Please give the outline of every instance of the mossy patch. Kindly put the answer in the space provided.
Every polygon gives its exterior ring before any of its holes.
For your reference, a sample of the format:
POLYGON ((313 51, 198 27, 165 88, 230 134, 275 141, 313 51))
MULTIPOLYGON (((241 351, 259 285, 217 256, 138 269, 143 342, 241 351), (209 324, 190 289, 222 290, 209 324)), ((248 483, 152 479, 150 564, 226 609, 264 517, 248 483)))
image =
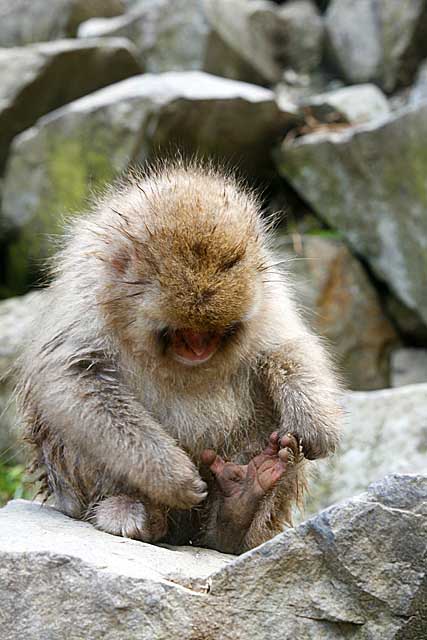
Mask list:
POLYGON ((108 134, 102 135, 98 131, 94 142, 89 130, 80 132, 78 137, 61 136, 56 133, 47 140, 45 177, 38 194, 38 206, 30 220, 20 231, 16 240, 9 245, 7 261, 6 286, 16 294, 24 293, 32 282, 39 277, 46 257, 52 254, 55 248, 54 237, 61 233, 67 218, 87 208, 91 194, 100 189, 114 178, 115 172, 111 159, 111 142, 108 138, 108 134))
POLYGON ((0 463, 0 507, 11 499, 24 498, 31 498, 34 492, 29 491, 24 479, 25 473, 24 465, 15 465, 11 466, 0 463))

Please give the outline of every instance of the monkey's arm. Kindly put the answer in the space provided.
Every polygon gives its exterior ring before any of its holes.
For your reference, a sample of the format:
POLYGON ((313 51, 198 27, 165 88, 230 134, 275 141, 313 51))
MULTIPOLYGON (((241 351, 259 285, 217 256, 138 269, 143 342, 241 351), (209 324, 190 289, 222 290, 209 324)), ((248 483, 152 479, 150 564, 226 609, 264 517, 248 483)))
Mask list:
POLYGON ((40 368, 37 362, 38 376, 33 372, 21 391, 21 401, 29 428, 37 429, 40 419, 47 424, 52 437, 59 437, 65 447, 76 451, 81 459, 105 471, 109 477, 121 485, 128 485, 130 491, 135 491, 152 499, 156 502, 177 508, 189 508, 203 500, 206 494, 206 487, 192 461, 119 379, 114 369, 104 362, 94 361, 88 367, 88 358, 66 363, 50 361, 40 368))
POLYGON ((294 434, 299 440, 306 458, 313 459, 324 457, 336 450, 339 442, 342 413, 339 402, 340 390, 329 361, 318 338, 307 332, 283 342, 281 346, 263 357, 260 363, 259 375, 268 399, 272 402, 279 415, 280 435, 294 434))

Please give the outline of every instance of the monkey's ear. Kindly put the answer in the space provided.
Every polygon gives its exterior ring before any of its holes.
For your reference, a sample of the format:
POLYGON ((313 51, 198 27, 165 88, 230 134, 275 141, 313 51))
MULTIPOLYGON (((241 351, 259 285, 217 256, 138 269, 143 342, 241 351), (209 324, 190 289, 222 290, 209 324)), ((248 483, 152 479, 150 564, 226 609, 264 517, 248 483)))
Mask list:
POLYGON ((125 273, 128 267, 130 260, 130 255, 126 251, 122 249, 121 251, 115 253, 111 259, 110 263, 114 270, 121 275, 125 273))

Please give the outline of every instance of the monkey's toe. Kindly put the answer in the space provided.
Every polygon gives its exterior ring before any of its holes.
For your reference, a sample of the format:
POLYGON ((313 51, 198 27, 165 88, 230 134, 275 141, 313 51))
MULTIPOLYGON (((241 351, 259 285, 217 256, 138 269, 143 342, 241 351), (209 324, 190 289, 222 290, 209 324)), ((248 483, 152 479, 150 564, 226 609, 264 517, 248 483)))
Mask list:
POLYGON ((93 512, 93 517, 94 525, 99 529, 105 532, 115 535, 139 540, 147 542, 153 541, 154 537, 150 525, 150 519, 148 511, 143 503, 125 495, 117 496, 106 498, 94 507, 93 512))

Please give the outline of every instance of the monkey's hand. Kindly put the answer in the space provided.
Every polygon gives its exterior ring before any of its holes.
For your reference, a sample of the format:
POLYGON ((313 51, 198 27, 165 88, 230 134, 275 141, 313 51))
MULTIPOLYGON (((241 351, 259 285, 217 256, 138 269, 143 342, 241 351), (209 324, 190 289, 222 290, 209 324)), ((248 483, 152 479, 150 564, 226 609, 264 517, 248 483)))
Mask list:
POLYGON ((163 447, 157 452, 152 460, 146 462, 148 466, 152 469, 150 474, 153 480, 150 494, 157 503, 165 505, 175 509, 190 509, 204 500, 207 495, 207 485, 201 478, 196 467, 184 451, 177 446, 172 444, 165 446, 163 442, 163 447))
POLYGON ((220 497, 216 527, 217 526, 215 546, 223 551, 234 552, 238 549, 253 519, 262 499, 268 494, 284 475, 288 464, 296 463, 299 459, 299 447, 297 441, 291 435, 280 438, 277 431, 270 436, 269 443, 262 453, 251 460, 248 465, 240 465, 230 462, 226 462, 212 450, 205 450, 202 454, 202 460, 214 474, 220 497))
POLYGON ((281 433, 285 432, 287 436, 294 438, 298 445, 298 454, 299 458, 303 457, 309 460, 313 460, 325 457, 336 451, 337 445, 337 437, 335 432, 329 434, 327 430, 325 429, 318 433, 308 433, 303 429, 300 430, 284 431, 290 427, 286 425, 281 433))

